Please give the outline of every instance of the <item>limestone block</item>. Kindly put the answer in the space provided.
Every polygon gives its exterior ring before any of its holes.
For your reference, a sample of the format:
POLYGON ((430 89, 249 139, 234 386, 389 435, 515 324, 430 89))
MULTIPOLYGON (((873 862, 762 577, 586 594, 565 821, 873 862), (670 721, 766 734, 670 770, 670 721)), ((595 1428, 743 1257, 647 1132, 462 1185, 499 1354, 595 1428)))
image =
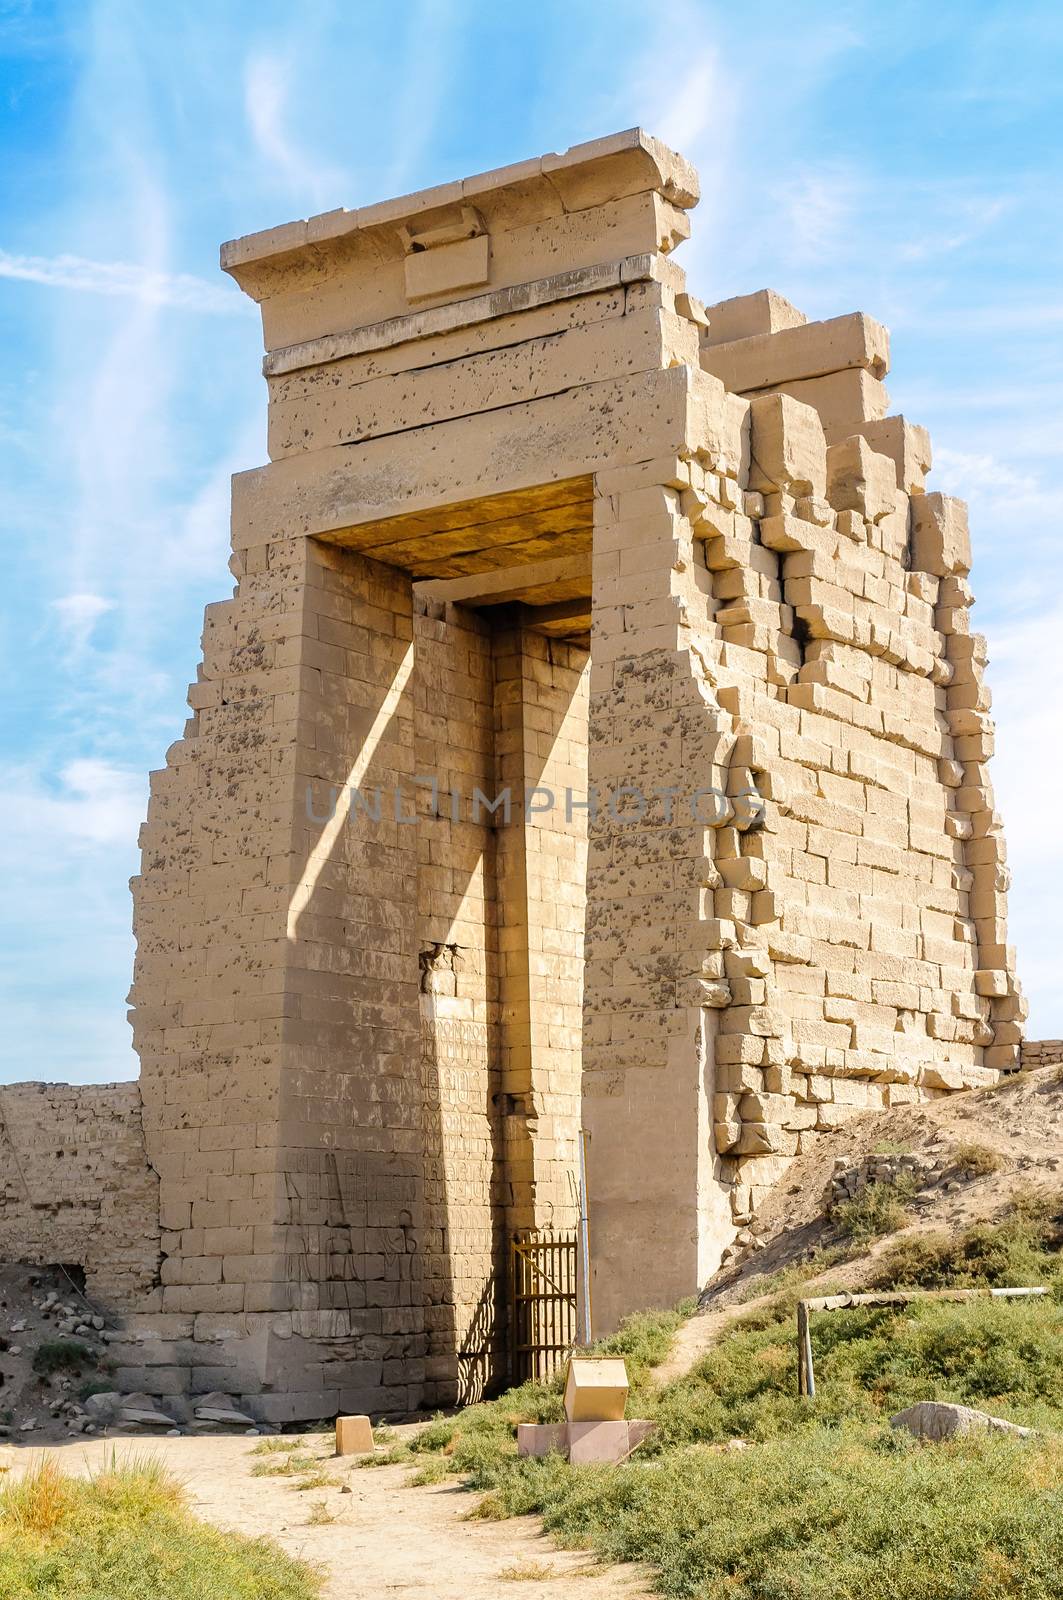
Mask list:
POLYGON ((896 472, 892 461, 874 451, 862 435, 854 435, 828 448, 827 456, 828 494, 832 505, 839 511, 852 510, 874 522, 893 511, 897 500, 896 472))
POLYGON ((566 1377, 564 1399, 566 1414, 570 1423, 619 1420, 623 1418, 629 1388, 625 1364, 622 1358, 571 1357, 566 1377))
POLYGON ((996 969, 979 969, 974 973, 975 987, 978 995, 989 997, 1001 997, 1009 994, 1009 983, 1008 974, 1004 971, 996 969))
POLYGON ((941 577, 966 576, 971 566, 971 552, 966 503, 960 500, 937 492, 913 497, 910 509, 911 531, 911 554, 913 567, 941 577))
POLYGON ((709 327, 701 342, 705 347, 747 338, 756 335, 775 333, 784 328, 800 326, 807 322, 807 317, 780 294, 770 289, 765 289, 704 307, 709 327))
POLYGON ((371 1453, 374 1447, 372 1428, 369 1417, 364 1415, 337 1416, 335 1428, 336 1446, 336 1456, 371 1453))
POLYGON ((881 379, 889 367, 889 342, 886 328, 859 312, 820 322, 808 323, 702 348, 702 365, 721 379, 726 388, 740 393, 813 378, 851 368, 862 368, 881 379))
POLYGON ((828 445, 832 445, 859 431, 864 421, 884 419, 889 409, 889 393, 880 378, 861 368, 851 368, 804 381, 791 381, 782 386, 784 391, 800 402, 811 406, 819 413, 828 445))
POLYGON ((779 1123, 743 1122, 741 1135, 736 1148, 741 1155, 765 1155, 769 1154, 792 1155, 796 1153, 796 1135, 779 1123))
POLYGON ((629 1425, 625 1420, 571 1420, 568 1427, 569 1460, 574 1465, 596 1462, 604 1463, 620 1461, 629 1453, 629 1425))
POLYGON ((765 494, 781 490, 797 496, 824 496, 826 491, 826 444, 820 419, 815 411, 786 395, 775 393, 752 398, 750 405, 750 489, 765 494))
POLYGON ((726 969, 729 979, 744 978, 767 978, 771 972, 771 959, 766 950, 755 947, 750 948, 733 949, 726 952, 725 957, 726 969))
POLYGON ((739 1105, 739 1116, 745 1122, 784 1123, 794 1106, 788 1096, 757 1092, 752 1092, 742 1096, 739 1105))
MULTIPOLYGON (((743 891, 754 891, 765 887, 767 882, 767 864, 761 859, 745 855, 741 855, 733 859, 719 861, 719 871, 723 882, 728 888, 743 891)), ((739 975, 736 967, 734 975, 739 975)), ((753 977, 761 974, 748 974, 753 977)))
POLYGON ((907 494, 918 494, 923 492, 926 477, 932 466, 931 438, 925 428, 908 422, 903 416, 895 415, 862 422, 853 429, 867 439, 873 450, 892 459, 896 467, 898 487, 907 494))
POLYGON ((517 1425, 517 1456, 543 1457, 551 1453, 566 1454, 568 1445, 568 1423, 536 1424, 521 1423, 517 1425))

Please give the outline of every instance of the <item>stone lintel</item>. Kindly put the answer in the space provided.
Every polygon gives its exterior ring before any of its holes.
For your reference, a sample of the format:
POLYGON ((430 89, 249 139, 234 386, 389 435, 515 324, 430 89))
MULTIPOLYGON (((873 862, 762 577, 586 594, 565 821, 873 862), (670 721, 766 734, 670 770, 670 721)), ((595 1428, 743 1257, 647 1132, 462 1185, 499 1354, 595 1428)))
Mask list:
POLYGON ((320 246, 368 229, 425 226, 430 215, 448 207, 473 204, 484 210, 494 209, 513 190, 536 200, 543 215, 586 209, 625 195, 655 190, 681 209, 693 208, 700 196, 697 175, 690 163, 638 127, 574 146, 559 155, 552 153, 352 210, 341 208, 231 240, 221 245, 221 267, 242 282, 241 269, 253 263, 272 261, 297 253, 309 245, 320 246))

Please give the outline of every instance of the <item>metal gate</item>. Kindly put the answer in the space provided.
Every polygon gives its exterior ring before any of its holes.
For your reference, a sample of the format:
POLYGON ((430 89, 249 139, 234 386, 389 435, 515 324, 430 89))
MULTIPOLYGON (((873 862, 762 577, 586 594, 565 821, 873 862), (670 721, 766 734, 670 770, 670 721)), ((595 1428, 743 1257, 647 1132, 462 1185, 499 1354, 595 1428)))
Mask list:
POLYGON ((550 1377, 558 1370, 577 1341, 577 1237, 575 1232, 557 1234, 526 1231, 514 1235, 511 1248, 510 1293, 511 1363, 514 1382, 550 1377))

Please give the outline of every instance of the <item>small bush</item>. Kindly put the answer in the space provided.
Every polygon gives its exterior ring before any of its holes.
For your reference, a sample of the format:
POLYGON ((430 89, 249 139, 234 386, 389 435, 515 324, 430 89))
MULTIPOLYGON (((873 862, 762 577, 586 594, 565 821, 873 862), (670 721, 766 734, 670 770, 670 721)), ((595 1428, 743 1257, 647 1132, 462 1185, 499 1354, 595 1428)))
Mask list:
POLYGON ((332 1524, 338 1520, 338 1513, 330 1508, 326 1500, 322 1499, 312 1503, 306 1522, 306 1526, 318 1526, 332 1524))
POLYGON ((978 1224, 957 1235, 940 1232, 912 1235, 894 1242, 868 1282, 875 1289, 907 1287, 948 1288, 1042 1285, 1063 1291, 1063 1259, 1059 1253, 1063 1238, 1063 1197, 1034 1192, 1016 1194, 1000 1222, 978 1224))
POLYGON ((95 1353, 84 1343, 71 1339, 57 1339, 43 1342, 34 1353, 32 1364, 33 1369, 38 1375, 49 1376, 60 1371, 79 1373, 86 1367, 95 1364, 95 1353))
POLYGON ((294 1485, 294 1489, 301 1492, 316 1489, 321 1489, 337 1485, 339 1480, 319 1465, 315 1465, 308 1470, 299 1475, 294 1485))
POLYGON ((88 1379, 79 1384, 76 1391, 78 1400, 82 1402, 96 1394, 113 1392, 114 1388, 113 1382, 104 1378, 97 1377, 88 1379))
POLYGON ((832 1219, 843 1234, 850 1239, 861 1242, 896 1231, 905 1226, 908 1219, 909 1204, 916 1192, 915 1181, 907 1174, 902 1174, 892 1183, 871 1183, 860 1194, 835 1206, 832 1213, 832 1219))
POLYGON ((953 1164, 962 1171, 974 1176, 985 1176, 1001 1170, 1006 1164, 1005 1159, 1000 1153, 988 1146, 973 1142, 958 1145, 953 1153, 953 1164))

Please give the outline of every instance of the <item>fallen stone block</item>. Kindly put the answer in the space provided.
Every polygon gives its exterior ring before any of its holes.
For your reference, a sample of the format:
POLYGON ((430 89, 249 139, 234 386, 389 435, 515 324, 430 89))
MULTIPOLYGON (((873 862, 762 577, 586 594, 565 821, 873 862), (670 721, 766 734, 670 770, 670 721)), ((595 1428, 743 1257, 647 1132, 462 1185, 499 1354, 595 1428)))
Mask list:
POLYGON ((564 1405, 569 1423, 611 1421, 623 1419, 629 1387, 625 1364, 622 1358, 574 1358, 570 1360, 565 1386, 564 1405))
POLYGON ((568 1447, 568 1423, 538 1424, 517 1424, 517 1456, 541 1457, 553 1453, 566 1455, 568 1447))
POLYGON ((568 1427, 568 1453, 570 1462, 575 1465, 597 1462, 616 1462, 628 1454, 630 1448, 628 1423, 623 1420, 572 1422, 568 1427))
POLYGON ((371 1453, 374 1448, 372 1428, 369 1417, 364 1415, 338 1416, 336 1422, 336 1454, 339 1456, 371 1453))
POLYGON ((917 1403, 894 1415, 890 1420, 890 1428, 906 1430, 919 1439, 936 1442, 984 1431, 1002 1432, 1021 1437, 1034 1437, 1036 1430, 1019 1426, 984 1412, 953 1403, 927 1401, 917 1403))
POLYGON ((198 1420, 249 1426, 254 1426, 255 1419, 237 1409, 229 1395, 219 1392, 215 1392, 202 1397, 194 1406, 194 1415, 198 1420))
POLYGON ((85 1412, 96 1422, 111 1420, 118 1412, 122 1404, 122 1395, 117 1391, 106 1391, 89 1395, 83 1403, 85 1412))
POLYGON ((174 1418, 159 1408, 153 1398, 143 1393, 136 1393, 123 1397, 117 1420, 121 1423, 135 1424, 143 1426, 174 1428, 174 1418))

